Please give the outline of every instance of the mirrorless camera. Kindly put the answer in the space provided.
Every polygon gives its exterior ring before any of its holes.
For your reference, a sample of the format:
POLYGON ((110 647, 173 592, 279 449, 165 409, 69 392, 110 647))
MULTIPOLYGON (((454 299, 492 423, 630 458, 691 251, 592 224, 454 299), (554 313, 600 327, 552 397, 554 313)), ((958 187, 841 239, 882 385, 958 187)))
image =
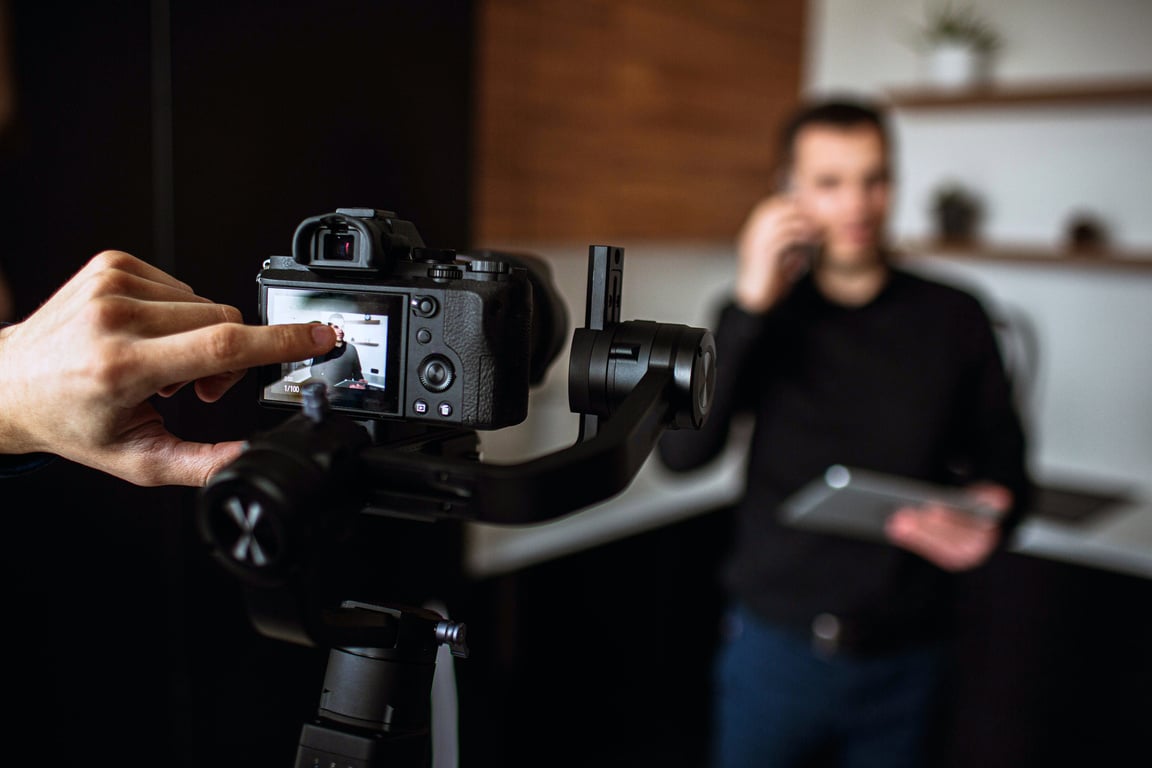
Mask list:
POLYGON ((265 368, 261 380, 261 403, 269 406, 300 407, 310 383, 323 382, 331 408, 357 418, 398 419, 475 429, 497 429, 519 423, 526 417, 532 356, 533 300, 529 270, 509 254, 471 256, 426 246, 415 226, 392 212, 367 208, 344 208, 306 219, 295 229, 291 257, 272 256, 258 275, 261 323, 273 324, 318 322, 330 325, 337 331, 337 345, 325 356, 265 368))

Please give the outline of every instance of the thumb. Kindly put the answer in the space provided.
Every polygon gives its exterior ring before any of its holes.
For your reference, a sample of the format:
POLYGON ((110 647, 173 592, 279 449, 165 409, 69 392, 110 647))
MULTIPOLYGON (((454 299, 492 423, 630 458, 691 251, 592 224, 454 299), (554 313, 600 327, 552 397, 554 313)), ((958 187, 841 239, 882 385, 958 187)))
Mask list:
POLYGON ((213 444, 179 441, 171 446, 171 453, 160 481, 163 484, 202 487, 219 471, 234 461, 244 451, 244 441, 231 441, 213 444))

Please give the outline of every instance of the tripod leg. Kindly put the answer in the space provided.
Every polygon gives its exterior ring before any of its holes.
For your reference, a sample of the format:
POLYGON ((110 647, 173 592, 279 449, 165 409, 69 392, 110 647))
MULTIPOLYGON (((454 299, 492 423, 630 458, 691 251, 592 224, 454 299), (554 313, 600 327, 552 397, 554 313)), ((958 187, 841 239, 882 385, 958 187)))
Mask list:
MULTIPOLYGON (((449 647, 442 644, 438 649, 431 693, 431 731, 433 768, 457 768, 459 761, 458 726, 458 699, 454 666, 454 657, 449 647)), ((448 613, 445 606, 437 602, 431 602, 424 605, 448 619, 448 613)))

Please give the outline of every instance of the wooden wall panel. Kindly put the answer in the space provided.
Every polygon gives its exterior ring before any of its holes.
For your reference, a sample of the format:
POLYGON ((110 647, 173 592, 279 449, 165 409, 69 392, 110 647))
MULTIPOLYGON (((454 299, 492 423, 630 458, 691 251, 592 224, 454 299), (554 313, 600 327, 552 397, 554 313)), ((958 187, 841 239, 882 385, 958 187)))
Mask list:
POLYGON ((472 230, 477 244, 497 246, 512 241, 637 239, 712 239, 732 237, 751 204, 769 188, 776 125, 796 103, 800 94, 805 0, 677 0, 583 0, 579 2, 546 2, 542 0, 479 0, 476 9, 476 60, 472 230))

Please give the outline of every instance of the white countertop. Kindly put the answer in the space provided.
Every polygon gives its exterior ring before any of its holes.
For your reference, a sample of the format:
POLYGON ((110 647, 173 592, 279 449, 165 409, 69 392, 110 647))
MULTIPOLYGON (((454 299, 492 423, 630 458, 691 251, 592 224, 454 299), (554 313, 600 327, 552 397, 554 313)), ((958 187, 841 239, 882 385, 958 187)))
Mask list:
MULTIPOLYGON (((742 491, 747 427, 737 429, 726 453, 707 467, 688 473, 672 473, 653 454, 628 488, 617 496, 550 522, 527 526, 468 524, 465 568, 474 576, 483 577, 512 572, 673 523, 736 503, 742 491)), ((1152 578, 1152 501, 1141 499, 1072 524, 1036 516, 1025 521, 1017 532, 1011 551, 1085 566, 1152 578)), ((527 422, 520 434, 507 430, 489 435, 484 451, 508 461, 520 460, 516 453, 534 433, 556 435, 551 445, 536 448, 536 453, 551 451, 573 443, 576 434, 575 417, 558 411, 558 403, 538 414, 536 423, 527 422)))
POLYGON ((1145 500, 1138 503, 1121 506, 1100 515, 1097 521, 1082 524, 1070 525, 1038 517, 1025 521, 1018 532, 1012 550, 1018 552, 1100 569, 1115 571, 1152 579, 1152 504, 1145 500))

